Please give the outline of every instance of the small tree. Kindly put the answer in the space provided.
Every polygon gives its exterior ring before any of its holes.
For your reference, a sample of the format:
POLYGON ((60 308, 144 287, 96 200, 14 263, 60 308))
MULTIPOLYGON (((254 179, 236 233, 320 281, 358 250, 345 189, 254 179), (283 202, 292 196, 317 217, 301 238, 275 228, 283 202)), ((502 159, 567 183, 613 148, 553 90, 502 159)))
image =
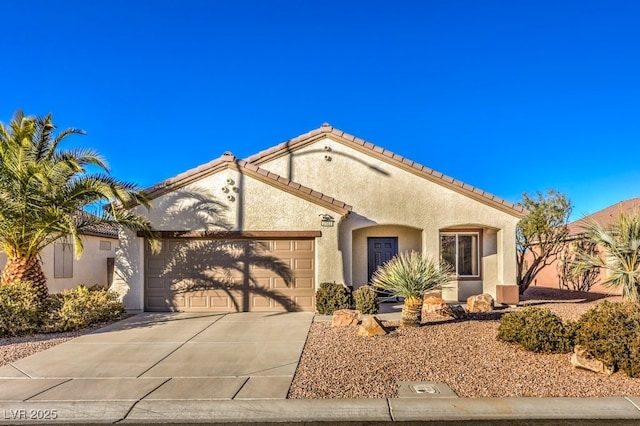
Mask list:
POLYGON ((607 277, 603 280, 602 285, 607 288, 614 289, 622 288, 623 299, 636 303, 640 303, 640 211, 632 214, 621 213, 615 222, 606 228, 594 221, 586 225, 585 229, 587 238, 601 248, 604 257, 585 251, 578 253, 575 266, 578 271, 583 271, 593 268, 603 269, 607 271, 607 277))
POLYGON ((403 325, 416 326, 420 324, 423 295, 428 292, 441 289, 452 279, 452 269, 449 264, 431 259, 422 257, 420 253, 413 251, 403 253, 394 257, 379 268, 374 274, 372 278, 373 285, 392 294, 397 297, 404 297, 404 302, 401 316, 403 325))
POLYGON ((38 292, 40 299, 44 301, 48 292, 45 276, 41 268, 40 254, 45 247, 60 240, 74 243, 76 258, 83 252, 82 233, 101 225, 122 226, 135 231, 140 231, 150 238, 154 249, 159 248, 149 220, 122 207, 132 201, 148 206, 148 202, 136 185, 118 180, 109 175, 106 163, 98 153, 90 149, 62 150, 59 145, 67 136, 85 134, 82 130, 70 128, 56 134, 51 114, 45 117, 28 117, 18 109, 8 126, 0 122, 0 248, 7 256, 7 262, 0 276, 0 285, 8 285, 22 281, 30 282, 38 292), (99 173, 88 173, 89 166, 97 169, 99 173), (105 204, 109 205, 108 210, 100 208, 105 204))
POLYGON ((541 269, 553 262, 564 247, 568 233, 567 223, 571 210, 571 202, 560 192, 551 189, 545 194, 538 191, 535 198, 524 192, 520 204, 530 213, 519 222, 516 232, 517 254, 517 277, 520 294, 524 293, 541 269))
POLYGON ((598 281, 600 271, 598 267, 586 268, 577 268, 577 259, 580 253, 587 253, 591 255, 597 256, 599 252, 596 244, 589 239, 579 238, 568 243, 559 255, 558 260, 557 268, 560 280, 560 287, 575 291, 589 291, 598 281))

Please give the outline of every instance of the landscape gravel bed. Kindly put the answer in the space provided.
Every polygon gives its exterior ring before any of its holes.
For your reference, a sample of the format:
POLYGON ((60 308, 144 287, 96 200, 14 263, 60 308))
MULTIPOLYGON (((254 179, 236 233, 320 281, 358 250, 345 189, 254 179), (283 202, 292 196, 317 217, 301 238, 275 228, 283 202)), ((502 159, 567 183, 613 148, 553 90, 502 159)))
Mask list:
MULTIPOLYGON (((384 323, 390 332, 387 336, 366 338, 356 335, 356 327, 332 328, 329 322, 313 322, 288 398, 384 398, 397 396, 398 381, 430 381, 447 383, 460 397, 508 397, 525 396, 548 397, 572 396, 579 397, 640 395, 640 379, 631 379, 620 372, 607 376, 573 368, 569 363, 569 354, 537 354, 529 352, 516 345, 500 342, 495 339, 500 315, 530 305, 550 308, 561 317, 574 320, 603 299, 602 295, 535 288, 531 288, 524 295, 518 307, 512 307, 462 320, 435 319, 420 328, 401 328, 396 320, 384 323)), ((0 339, 0 366, 56 345, 97 328, 93 327, 82 331, 34 335, 0 339)), ((607 300, 620 301, 620 297, 608 297, 607 300)))
MULTIPOLYGON (((398 381, 420 381, 445 382, 459 397, 584 397, 640 395, 640 379, 629 378, 622 371, 609 376, 572 368, 569 361, 570 354, 538 354, 526 351, 517 345, 496 341, 499 317, 505 312, 521 309, 528 305, 548 307, 565 319, 577 319, 580 315, 604 298, 600 295, 533 288, 528 290, 519 306, 496 311, 484 315, 478 314, 462 320, 434 320, 419 328, 399 327, 399 322, 385 322, 390 334, 376 337, 361 337, 356 334, 357 327, 332 328, 330 322, 317 322, 312 325, 288 398, 384 398, 398 396, 398 381)), ((608 297, 612 301, 619 301, 620 297, 608 297)))

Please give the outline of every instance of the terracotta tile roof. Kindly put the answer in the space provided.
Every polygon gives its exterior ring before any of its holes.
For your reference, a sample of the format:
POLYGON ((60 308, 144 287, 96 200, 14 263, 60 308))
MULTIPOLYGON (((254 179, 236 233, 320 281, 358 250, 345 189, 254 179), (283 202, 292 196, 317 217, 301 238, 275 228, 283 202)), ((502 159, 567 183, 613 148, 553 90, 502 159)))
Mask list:
POLYGON ((494 195, 445 175, 369 142, 332 127, 329 123, 323 123, 321 127, 291 139, 271 148, 256 154, 246 159, 247 162, 259 165, 297 149, 301 148, 321 138, 329 137, 348 146, 377 157, 392 164, 396 165, 417 175, 451 189, 483 203, 494 207, 518 217, 524 217, 526 213, 523 207, 502 199, 494 195))
POLYGON ((227 168, 237 169, 241 172, 254 177, 266 183, 276 186, 297 196, 326 206, 341 214, 346 215, 352 210, 352 206, 309 188, 243 160, 237 159, 231 152, 226 152, 220 157, 210 162, 184 172, 148 188, 143 191, 149 199, 153 199, 217 172, 227 168))
POLYGON ((117 239, 118 237, 118 228, 114 225, 103 223, 90 223, 93 222, 97 222, 96 216, 86 211, 79 211, 76 217, 76 221, 80 224, 80 223, 84 224, 82 231, 80 233, 83 235, 112 238, 117 239))
POLYGON ((635 211, 640 212, 640 197, 622 201, 617 203, 568 224, 569 231, 569 235, 574 236, 578 235, 584 231, 584 226, 590 222, 595 221, 606 227, 616 219, 622 213, 629 214, 635 211))

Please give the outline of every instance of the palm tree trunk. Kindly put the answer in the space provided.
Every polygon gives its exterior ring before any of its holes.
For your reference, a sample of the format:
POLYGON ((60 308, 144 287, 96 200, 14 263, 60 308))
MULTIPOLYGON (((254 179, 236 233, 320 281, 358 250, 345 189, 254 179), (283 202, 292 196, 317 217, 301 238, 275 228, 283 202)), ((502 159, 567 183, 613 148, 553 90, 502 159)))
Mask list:
POLYGON ((405 298, 402 310, 401 317, 403 326, 419 326, 421 321, 422 298, 418 297, 409 297, 405 298))
POLYGON ((17 281, 30 282, 38 294, 39 299, 42 301, 48 296, 48 288, 46 282, 46 277, 43 272, 39 259, 36 257, 31 258, 17 257, 8 257, 7 262, 0 276, 0 285, 10 285, 17 281))

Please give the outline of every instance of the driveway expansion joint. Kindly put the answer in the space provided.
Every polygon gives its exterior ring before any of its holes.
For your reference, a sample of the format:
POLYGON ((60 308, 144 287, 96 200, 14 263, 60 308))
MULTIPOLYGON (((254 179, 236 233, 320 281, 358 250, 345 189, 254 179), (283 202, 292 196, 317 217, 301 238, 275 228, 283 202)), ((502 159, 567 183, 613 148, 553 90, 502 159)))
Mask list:
POLYGON ((196 333, 188 339, 187 339, 178 346, 141 373, 136 378, 141 378, 146 373, 151 370, 163 361, 170 357, 170 356, 190 342, 205 331, 214 325, 218 321, 226 316, 228 314, 224 314, 217 320, 212 322, 207 326, 201 330, 196 333))
POLYGON ((627 396, 625 396, 624 399, 631 403, 634 407, 640 411, 640 406, 637 404, 627 396))
POLYGON ((168 378, 165 380, 160 384, 148 392, 133 403, 123 417, 123 418, 115 422, 115 423, 119 423, 125 420, 140 401, 144 400, 147 397, 171 380, 171 378, 168 378))

